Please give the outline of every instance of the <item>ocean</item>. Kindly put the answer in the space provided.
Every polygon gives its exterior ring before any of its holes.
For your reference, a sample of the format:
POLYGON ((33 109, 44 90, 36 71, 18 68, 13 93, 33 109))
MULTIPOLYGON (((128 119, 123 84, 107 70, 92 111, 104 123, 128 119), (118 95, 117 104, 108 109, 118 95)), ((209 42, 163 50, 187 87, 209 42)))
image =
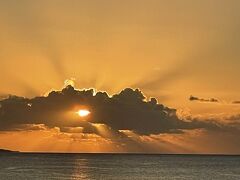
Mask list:
POLYGON ((0 179, 7 180, 32 180, 37 179, 41 180, 54 179, 78 179, 89 180, 93 179, 100 180, 118 180, 159 179, 168 180, 166 179, 181 180, 240 180, 240 156, 207 155, 166 155, 132 154, 68 154, 46 153, 2 153, 0 156, 0 179))

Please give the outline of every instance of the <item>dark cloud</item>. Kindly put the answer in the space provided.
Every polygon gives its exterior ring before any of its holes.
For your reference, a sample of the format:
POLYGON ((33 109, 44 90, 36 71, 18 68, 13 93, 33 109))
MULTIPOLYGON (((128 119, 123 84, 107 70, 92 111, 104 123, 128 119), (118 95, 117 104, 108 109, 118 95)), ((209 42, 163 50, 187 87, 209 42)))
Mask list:
POLYGON ((130 130, 138 134, 144 135, 166 133, 179 133, 183 130, 203 128, 217 128, 216 124, 197 120, 189 121, 185 121, 178 118, 175 109, 170 108, 158 103, 156 99, 152 97, 148 102, 141 91, 137 89, 126 88, 119 93, 109 97, 106 92, 97 92, 95 95, 93 89, 83 90, 76 90, 70 85, 59 91, 51 91, 47 97, 41 96, 30 99, 16 96, 10 96, 7 98, 0 101, 0 130, 2 131, 18 129, 27 125, 31 130, 31 128, 35 129, 42 128, 42 126, 33 126, 30 128, 30 124, 40 124, 50 128, 59 127, 62 132, 75 131, 82 130, 83 133, 94 133, 100 135, 99 129, 95 126, 98 124, 102 124, 118 134, 119 130, 130 130), (82 119, 77 115, 76 111, 82 108, 87 108, 91 112, 90 116, 85 119, 82 119))
POLYGON ((215 98, 211 98, 207 99, 196 97, 191 95, 189 98, 190 101, 194 101, 205 102, 213 102, 218 103, 219 101, 219 100, 215 98))
MULTIPOLYGON (((221 103, 218 99, 214 98, 210 98, 206 99, 205 98, 201 98, 194 96, 191 95, 189 98, 190 101, 206 102, 213 103, 221 103)), ((240 101, 238 100, 235 101, 224 103, 226 105, 240 104, 240 101)))
POLYGON ((210 133, 214 132, 221 133, 228 133, 232 135, 234 134, 239 136, 240 134, 240 114, 208 114, 207 116, 201 115, 196 115, 198 116, 191 115, 185 118, 186 120, 200 122, 204 122, 209 124, 208 129, 210 133), (209 125, 211 124, 212 126, 209 125))
POLYGON ((8 97, 8 95, 1 93, 0 94, 0 100, 4 99, 8 97))
POLYGON ((240 104, 240 101, 233 101, 232 104, 240 104))

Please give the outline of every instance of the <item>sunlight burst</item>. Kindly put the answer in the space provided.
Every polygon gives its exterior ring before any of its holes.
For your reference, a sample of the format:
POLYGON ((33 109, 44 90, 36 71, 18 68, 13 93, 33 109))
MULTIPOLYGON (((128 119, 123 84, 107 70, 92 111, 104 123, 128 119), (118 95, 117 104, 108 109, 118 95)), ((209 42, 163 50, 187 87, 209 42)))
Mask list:
POLYGON ((81 109, 83 110, 80 110, 76 113, 81 117, 85 117, 89 115, 90 113, 91 112, 85 109, 81 109))

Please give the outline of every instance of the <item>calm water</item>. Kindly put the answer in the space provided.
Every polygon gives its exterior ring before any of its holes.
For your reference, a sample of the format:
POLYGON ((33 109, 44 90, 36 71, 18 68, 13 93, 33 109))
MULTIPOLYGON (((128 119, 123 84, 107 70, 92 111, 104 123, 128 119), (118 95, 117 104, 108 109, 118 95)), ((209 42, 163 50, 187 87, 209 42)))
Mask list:
POLYGON ((9 179, 26 180, 31 179, 112 179, 110 180, 119 179, 166 179, 178 179, 176 180, 185 179, 191 180, 198 179, 214 179, 218 180, 225 179, 240 180, 240 156, 209 156, 187 155, 129 155, 93 154, 0 154, 0 179, 8 180, 9 179))

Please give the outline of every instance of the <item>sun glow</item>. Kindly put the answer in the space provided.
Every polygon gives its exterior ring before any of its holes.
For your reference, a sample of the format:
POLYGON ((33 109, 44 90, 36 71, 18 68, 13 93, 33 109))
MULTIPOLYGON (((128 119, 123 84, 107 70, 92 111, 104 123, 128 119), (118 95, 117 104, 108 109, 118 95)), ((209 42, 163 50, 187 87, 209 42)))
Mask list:
POLYGON ((90 113, 91 112, 85 109, 82 109, 78 111, 77 114, 81 117, 85 117, 89 115, 90 113))

